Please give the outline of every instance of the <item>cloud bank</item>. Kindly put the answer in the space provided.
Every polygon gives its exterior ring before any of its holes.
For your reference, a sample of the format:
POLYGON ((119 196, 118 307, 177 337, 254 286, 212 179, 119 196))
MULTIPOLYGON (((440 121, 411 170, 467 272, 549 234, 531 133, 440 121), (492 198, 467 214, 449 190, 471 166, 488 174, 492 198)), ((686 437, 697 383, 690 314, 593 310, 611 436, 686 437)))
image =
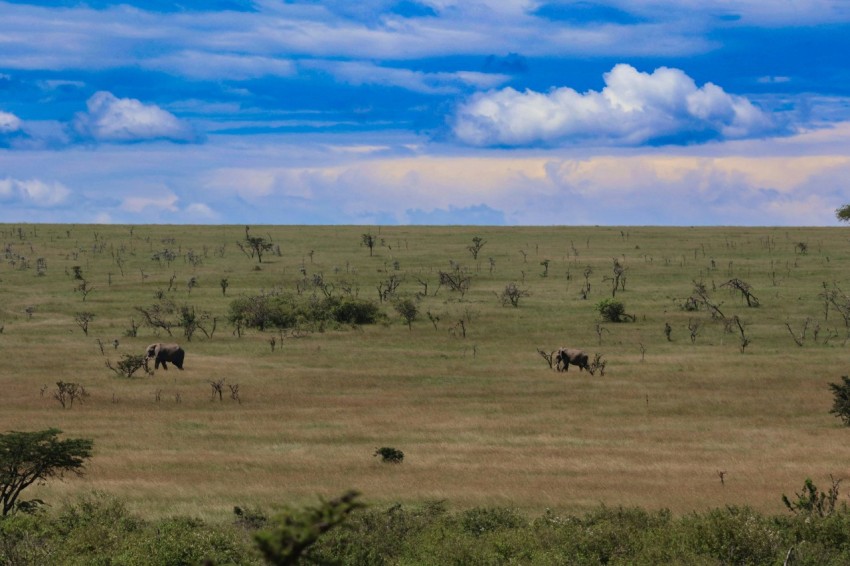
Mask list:
POLYGON ((582 94, 569 87, 561 87, 544 94, 530 90, 521 92, 509 87, 500 90, 478 93, 459 106, 452 120, 453 134, 462 142, 476 146, 518 146, 551 145, 590 140, 611 144, 632 145, 670 141, 703 141, 711 139, 735 139, 757 137, 780 132, 781 126, 774 117, 760 110, 744 97, 726 93, 722 88, 710 82, 700 87, 681 70, 661 66, 650 74, 639 71, 627 64, 619 64, 603 76, 606 85, 601 92, 591 91, 582 94))

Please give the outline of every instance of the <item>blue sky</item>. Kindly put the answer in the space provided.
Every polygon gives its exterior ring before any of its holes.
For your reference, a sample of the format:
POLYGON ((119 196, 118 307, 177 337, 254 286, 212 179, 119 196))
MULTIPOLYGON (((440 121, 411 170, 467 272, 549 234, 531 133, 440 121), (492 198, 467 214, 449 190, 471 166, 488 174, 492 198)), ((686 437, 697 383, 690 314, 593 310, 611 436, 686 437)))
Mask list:
POLYGON ((0 0, 0 222, 253 224, 732 225, 836 225, 834 210, 850 199, 850 1, 777 2, 765 0, 643 0, 573 1, 515 0, 251 0, 163 1, 53 0, 38 2, 0 0))

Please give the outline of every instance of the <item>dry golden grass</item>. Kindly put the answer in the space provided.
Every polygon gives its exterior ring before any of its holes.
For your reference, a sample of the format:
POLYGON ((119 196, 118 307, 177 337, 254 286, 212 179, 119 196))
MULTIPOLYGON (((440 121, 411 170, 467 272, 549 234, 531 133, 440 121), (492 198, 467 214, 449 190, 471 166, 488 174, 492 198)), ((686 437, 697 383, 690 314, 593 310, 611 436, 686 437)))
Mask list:
POLYGON ((370 502, 445 500, 455 506, 508 505, 538 511, 547 506, 576 512, 602 503, 688 511, 730 504, 748 504, 765 511, 781 511, 780 495, 797 490, 807 475, 818 481, 845 472, 850 453, 847 430, 828 411, 833 400, 826 384, 847 373, 844 323, 835 311, 824 319, 822 283, 849 286, 847 233, 842 229, 480 228, 381 228, 384 243, 371 258, 359 242, 365 227, 253 227, 252 234, 272 237, 282 255, 269 254, 260 269, 236 247, 245 227, 166 227, 39 226, 0 226, 0 238, 17 253, 48 259, 46 276, 7 262, 0 264, 0 347, 5 359, 0 375, 0 430, 33 430, 57 426, 68 436, 93 438, 96 446, 86 476, 39 487, 36 495, 52 503, 86 489, 116 493, 145 516, 184 514, 224 518, 235 505, 272 506, 305 502, 355 488, 370 502), (422 289, 417 277, 430 283, 412 332, 388 305, 389 323, 285 338, 272 353, 267 334, 251 331, 239 339, 225 321, 230 298, 276 287, 293 291, 303 265, 309 276, 320 272, 339 289, 344 279, 368 299, 377 296, 374 284, 394 273, 404 277, 401 292, 409 297, 422 289), (174 274, 177 282, 168 296, 219 317, 214 338, 177 339, 187 348, 186 371, 158 371, 154 377, 119 378, 103 365, 125 353, 142 353, 147 343, 169 339, 143 327, 135 339, 123 336, 136 306, 149 306, 174 274), (692 291, 693 280, 703 280, 728 316, 740 315, 753 342, 742 355, 737 338, 704 312, 684 312, 676 305, 692 291), (535 348, 554 349, 565 344, 603 353, 608 364, 605 376, 550 371, 535 348), (617 294, 637 321, 606 325, 599 345, 593 304, 611 295, 608 275, 615 256, 629 268, 626 290, 617 294), (469 267, 475 279, 464 301, 444 288, 434 297, 438 270, 448 270, 450 259, 469 267), (65 411, 51 395, 59 380, 83 383, 91 397, 65 411), (734 275, 751 283, 763 306, 752 309, 718 286, 734 275), (155 264, 150 253, 167 246, 207 254, 196 268, 180 257, 169 266, 155 264), (798 330, 806 316, 821 323, 821 340, 795 346, 784 323, 798 330), (495 295, 511 280, 531 291, 517 309, 501 307, 495 295), (239 385, 242 402, 211 400, 211 379, 239 385), (68 270, 78 264, 96 288, 83 303, 68 270), (402 465, 384 465, 372 454, 378 446, 393 446, 406 454, 402 465), (476 263, 465 248, 477 233, 488 241, 476 263), (75 312, 96 313, 87 337, 73 321, 75 312), (587 264, 593 267, 589 300, 578 297, 587 264), (688 337, 687 323, 695 319, 704 324, 695 344, 688 337), (461 318, 467 322, 467 338, 449 331, 461 318), (185 280, 197 274, 201 285, 188 292, 185 280), (663 336, 665 321, 674 328, 672 343, 663 336), (549 277, 541 277, 543 259, 550 259, 549 277), (226 276, 230 284, 224 298, 218 282, 226 276), (807 255, 794 250, 800 241, 809 242, 807 255), (424 312, 441 317, 435 330, 424 312), (114 257, 123 257, 123 277, 114 257), (828 329, 838 335, 824 344, 828 329))

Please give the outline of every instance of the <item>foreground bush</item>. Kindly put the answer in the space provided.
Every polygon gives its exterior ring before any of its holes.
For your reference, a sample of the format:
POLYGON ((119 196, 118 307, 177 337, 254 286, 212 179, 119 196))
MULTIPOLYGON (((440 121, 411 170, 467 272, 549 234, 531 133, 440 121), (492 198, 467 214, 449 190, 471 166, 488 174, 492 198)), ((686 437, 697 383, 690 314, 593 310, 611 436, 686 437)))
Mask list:
POLYGON ((533 518, 508 507, 483 507, 451 512, 443 502, 358 509, 359 505, 338 508, 339 513, 327 515, 328 504, 285 514, 285 520, 238 508, 233 521, 219 525, 183 516, 148 522, 132 515, 118 499, 95 493, 53 511, 29 515, 18 513, 0 520, 0 564, 16 566, 37 564, 66 565, 258 565, 266 563, 257 548, 257 541, 273 542, 272 563, 291 564, 396 565, 492 564, 653 566, 658 564, 697 565, 738 565, 787 564, 815 566, 850 564, 850 512, 844 504, 827 516, 812 514, 765 515, 745 507, 729 507, 675 517, 668 511, 603 506, 581 516, 559 514, 548 510, 533 518))

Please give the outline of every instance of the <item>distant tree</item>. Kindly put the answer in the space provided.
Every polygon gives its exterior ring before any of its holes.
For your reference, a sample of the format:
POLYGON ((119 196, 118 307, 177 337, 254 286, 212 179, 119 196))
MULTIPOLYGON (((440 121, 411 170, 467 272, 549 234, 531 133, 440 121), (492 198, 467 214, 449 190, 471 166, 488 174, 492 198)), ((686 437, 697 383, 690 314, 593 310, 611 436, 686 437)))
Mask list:
POLYGON ((850 204, 846 204, 835 210, 837 219, 842 222, 850 222, 850 204))
POLYGON ((394 307, 399 314, 404 319, 410 330, 412 330, 412 322, 417 318, 419 311, 415 301, 409 298, 402 298, 395 302, 394 307))
POLYGON ((373 249, 377 242, 375 237, 370 233, 364 233, 361 237, 362 244, 368 247, 370 252, 370 256, 374 255, 373 254, 373 249))
POLYGON ((472 245, 466 247, 471 253, 474 260, 476 260, 480 251, 487 242, 482 238, 478 236, 472 237, 472 245))
POLYGON ((528 291, 517 286, 515 282, 507 283, 501 294, 496 293, 503 306, 507 306, 509 304, 516 308, 518 305, 520 298, 530 296, 528 291))
POLYGON ((244 253, 252 258, 256 256, 258 260, 258 263, 262 263, 262 257, 265 252, 273 249, 274 244, 264 238, 260 237, 251 236, 249 232, 250 227, 246 225, 245 232, 245 236, 244 245, 241 241, 236 243, 244 253))
POLYGON ((147 308, 141 307, 134 308, 143 315, 146 325, 152 328, 165 330, 172 337, 172 327, 179 326, 179 322, 173 317, 177 311, 177 307, 175 303, 169 299, 161 298, 159 302, 154 304, 147 308))
POLYGON ((458 265, 454 265, 454 269, 448 272, 440 271, 439 274, 439 287, 446 286, 451 290, 459 292, 462 298, 469 289, 471 282, 471 277, 458 265))
POLYGON ((81 403, 89 395, 84 386, 74 382, 68 382, 60 381, 56 383, 57 388, 53 396, 59 402, 63 409, 72 407, 75 400, 79 400, 81 403))
POLYGON ((62 478, 65 472, 72 472, 80 476, 86 459, 90 458, 93 441, 86 439, 74 439, 58 440, 60 430, 53 428, 35 432, 11 432, 0 435, 0 501, 3 517, 17 508, 32 506, 33 502, 19 501, 19 497, 24 490, 34 484, 40 484, 54 478, 62 478))
POLYGON ((77 312, 74 317, 75 322, 83 331, 86 336, 88 335, 88 330, 90 322, 95 318, 95 313, 87 312, 83 312, 77 312))
POLYGON ((82 296, 82 300, 85 301, 87 297, 87 295, 91 293, 95 288, 89 284, 89 282, 84 279, 74 288, 74 292, 79 292, 82 296))
POLYGON ((760 303, 753 293, 751 285, 737 278, 734 278, 720 285, 720 287, 726 287, 740 291, 742 295, 746 300, 748 307, 758 307, 760 303))

